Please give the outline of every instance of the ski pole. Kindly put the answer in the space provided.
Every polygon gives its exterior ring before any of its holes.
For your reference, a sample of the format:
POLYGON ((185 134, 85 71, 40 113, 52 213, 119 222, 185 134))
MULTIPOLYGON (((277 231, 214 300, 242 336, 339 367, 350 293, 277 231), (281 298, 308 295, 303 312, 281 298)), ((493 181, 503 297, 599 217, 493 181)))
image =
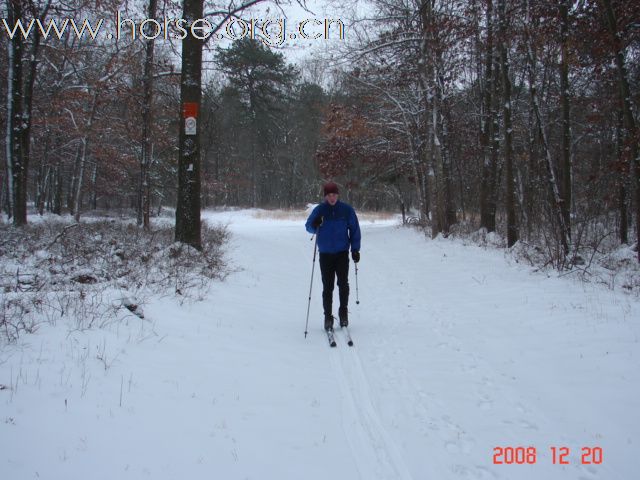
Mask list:
POLYGON ((311 277, 310 288, 308 302, 308 306, 306 318, 305 330, 304 335, 305 333, 305 338, 307 337, 310 307, 312 292, 313 279, 314 273, 316 256, 317 246, 318 231, 320 227, 316 228, 314 248, 313 263, 311 277))
POLYGON ((357 263, 354 263, 355 267, 355 271, 356 287, 356 304, 357 304, 361 303, 359 301, 358 282, 358 268, 357 263))

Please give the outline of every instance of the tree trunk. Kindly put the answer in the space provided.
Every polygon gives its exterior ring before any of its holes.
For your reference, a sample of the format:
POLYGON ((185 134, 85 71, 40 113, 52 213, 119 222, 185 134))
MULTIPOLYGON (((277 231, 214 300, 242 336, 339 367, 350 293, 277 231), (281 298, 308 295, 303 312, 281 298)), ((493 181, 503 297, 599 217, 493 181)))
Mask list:
POLYGON ((82 192, 84 176, 84 172, 88 154, 89 156, 89 141, 95 115, 97 108, 97 102, 99 94, 98 87, 95 87, 96 91, 94 92, 88 120, 84 128, 85 132, 81 141, 78 172, 77 176, 76 189, 74 193, 74 206, 73 215, 77 223, 80 219, 80 213, 82 192))
POLYGON ((432 157, 431 157, 434 173, 435 213, 435 229, 432 234, 442 233, 447 237, 450 229, 449 216, 449 201, 450 197, 449 176, 445 158, 446 154, 444 145, 439 132, 440 106, 438 100, 434 97, 431 102, 432 116, 432 138, 431 145, 432 157))
POLYGON ((429 214, 431 207, 429 181, 429 164, 426 152, 424 148, 421 148, 415 160, 414 165, 415 179, 417 191, 419 195, 418 203, 419 209, 419 219, 422 224, 426 225, 429 221, 429 214))
MULTIPOLYGON (((410 150, 410 163, 412 170, 416 191, 418 195, 418 199, 419 219, 421 223, 426 225, 428 221, 428 213, 429 209, 427 184, 423 166, 427 160, 423 161, 425 148, 423 144, 419 143, 421 136, 414 136, 411 131, 409 120, 406 115, 404 109, 400 108, 403 118, 407 140, 407 144, 410 150)), ((403 224, 405 223, 404 218, 404 202, 402 202, 403 214, 403 224)))
MULTIPOLYGON (((138 225, 143 225, 145 230, 149 230, 150 204, 150 169, 152 158, 152 142, 151 138, 152 122, 153 80, 154 46, 154 39, 149 39, 146 45, 146 53, 144 69, 144 88, 142 112, 143 137, 142 140, 142 155, 140 165, 141 169, 140 176, 139 195, 140 201, 138 207, 138 225)), ((149 0, 148 13, 147 18, 154 19, 156 15, 157 5, 157 0, 149 0)))
POLYGON ((486 26, 487 30, 485 60, 485 75, 483 92, 481 122, 481 143, 483 155, 483 161, 479 203, 480 211, 480 227, 490 232, 495 231, 495 202, 491 200, 495 198, 495 187, 496 165, 495 154, 492 147, 492 140, 494 132, 495 111, 493 107, 494 76, 493 69, 494 58, 493 49, 493 7, 492 0, 487 0, 486 15, 486 26))
POLYGON ((500 53, 502 77, 503 103, 504 129, 505 180, 506 184, 506 194, 505 203, 507 218, 507 243, 508 247, 512 247, 518 240, 518 233, 515 209, 514 181, 513 170, 513 142, 511 112, 511 83, 509 75, 508 47, 507 36, 507 21, 505 9, 505 0, 498 0, 500 38, 500 53))
POLYGON ((87 154, 87 140, 86 135, 82 140, 78 175, 77 180, 76 189, 74 193, 74 205, 73 216, 78 223, 80 218, 81 198, 83 184, 84 170, 86 162, 87 154))
MULTIPOLYGON (((453 198, 452 175, 452 151, 450 143, 449 132, 451 121, 449 104, 445 95, 444 80, 442 77, 442 69, 438 67, 438 74, 436 80, 436 98, 440 107, 439 109, 440 119, 440 129, 442 141, 441 150, 441 156, 444 187, 444 208, 446 232, 448 234, 451 226, 457 224, 457 214, 453 198)), ((438 55, 438 66, 443 66, 442 56, 438 55)))
POLYGON ((433 99, 432 88, 432 64, 430 47, 432 35, 431 31, 432 13, 431 0, 421 0, 420 10, 422 37, 419 62, 419 82, 423 107, 422 124, 419 135, 420 141, 417 148, 418 158, 416 165, 418 189, 421 196, 419 200, 420 206, 420 219, 426 223, 431 217, 432 223, 432 235, 435 236, 437 232, 437 202, 435 198, 436 186, 435 177, 433 169, 433 147, 432 142, 433 136, 429 130, 430 121, 429 117, 430 103, 433 99), (429 214, 433 208, 433 214, 429 214))
POLYGON ((498 49, 494 49, 493 64, 493 68, 494 74, 491 106, 491 110, 489 116, 491 120, 489 142, 490 147, 489 154, 490 155, 488 183, 487 214, 490 226, 492 231, 496 230, 497 200, 502 168, 500 153, 501 149, 500 124, 499 114, 501 101, 501 69, 498 49))
POLYGON ((427 172, 425 181, 430 181, 430 186, 427 182, 427 190, 432 197, 429 202, 432 213, 432 236, 435 237, 439 233, 449 234, 449 219, 450 179, 447 171, 445 145, 442 144, 439 128, 441 124, 440 102, 442 98, 442 92, 438 85, 437 68, 435 64, 438 60, 436 52, 436 42, 434 30, 433 7, 431 0, 422 0, 420 10, 422 34, 421 55, 419 62, 420 67, 419 71, 425 115, 424 122, 424 137, 428 145, 425 154, 425 168, 427 172))
POLYGON ((561 173, 561 206, 564 223, 566 229, 565 236, 570 239, 571 237, 571 214, 572 192, 571 143, 570 114, 568 62, 568 0, 561 0, 559 7, 561 26, 561 55, 560 70, 562 118, 562 142, 561 173))
MULTIPOLYGON (((14 141, 13 129, 15 121, 14 115, 17 107, 16 102, 16 93, 20 88, 20 83, 16 78, 16 63, 15 58, 20 56, 19 46, 22 38, 18 36, 13 40, 7 40, 7 86, 6 109, 6 126, 5 149, 7 174, 6 183, 7 210, 10 219, 13 215, 14 195, 14 150, 13 139, 14 141)), ((13 25, 18 17, 12 0, 7 0, 8 22, 13 25)), ((18 62, 19 69, 22 62, 18 62)))
MULTIPOLYGON (((7 110, 7 160, 8 172, 11 178, 9 185, 14 225, 21 226, 27 224, 27 182, 29 170, 33 91, 37 69, 37 60, 40 41, 40 36, 35 34, 32 38, 31 48, 27 53, 25 40, 20 33, 16 33, 13 39, 8 39, 8 67, 7 110), (23 69, 23 62, 24 58, 28 59, 29 68, 25 73, 23 69)), ((26 11, 29 5, 24 5, 23 0, 7 0, 9 22, 26 21, 26 11)), ((42 17, 46 14, 47 5, 42 17)))
POLYGON ((93 163, 91 177, 91 190, 90 207, 93 211, 97 209, 97 175, 98 163, 94 159, 93 163))
POLYGON ((67 208, 70 214, 74 214, 72 213, 75 212, 75 203, 74 203, 78 180, 78 176, 80 171, 81 158, 82 152, 82 143, 79 143, 76 148, 76 154, 73 168, 72 175, 67 193, 67 208))
POLYGON ((37 185, 36 202, 35 202, 38 213, 42 216, 44 213, 45 205, 48 194, 50 182, 50 174, 51 166, 45 165, 43 160, 43 162, 38 170, 37 185))
POLYGON ((7 187, 7 180, 6 176, 2 176, 1 180, 0 191, 0 212, 5 211, 6 211, 7 205, 6 199, 7 187))
POLYGON ((619 90, 622 106, 624 125, 626 130, 625 143, 630 144, 630 156, 629 161, 631 166, 630 170, 635 188, 636 228, 637 237, 636 240, 638 261, 640 262, 640 164, 638 140, 631 102, 631 96, 627 70, 625 63, 625 53, 622 46, 618 30, 616 17, 610 0, 602 0, 608 27, 615 52, 614 51, 619 80, 619 90))
POLYGON ((62 211, 62 180, 60 171, 60 167, 59 165, 55 167, 53 185, 53 192, 52 213, 59 215, 61 215, 62 211))
POLYGON ((616 131, 616 155, 620 173, 617 181, 618 185, 618 196, 620 219, 620 223, 619 236, 621 244, 628 244, 628 225, 627 194, 627 188, 628 168, 624 167, 628 164, 624 160, 623 152, 624 134, 623 135, 624 125, 623 113, 621 109, 618 110, 618 119, 616 131))
MULTIPOLYGON (((16 34, 13 39, 7 39, 8 67, 7 98, 7 122, 6 145, 9 207, 14 225, 19 226, 26 224, 26 205, 20 203, 21 198, 27 199, 22 188, 23 184, 22 178, 25 173, 21 161, 21 150, 20 133, 23 124, 22 115, 24 98, 22 94, 23 74, 22 62, 24 47, 24 39, 20 34, 16 34)), ((14 25, 17 20, 22 20, 23 12, 21 0, 7 0, 9 22, 14 25)))
MULTIPOLYGON (((547 181, 552 201, 551 207, 559 229, 559 240, 562 248, 563 258, 559 259, 563 265, 569 251, 569 239, 566 234, 567 230, 564 224, 564 218, 562 214, 561 206, 562 202, 559 188, 553 165, 553 161, 539 106, 536 87, 533 81, 530 81, 530 96, 538 133, 541 139, 545 155, 545 165, 547 177, 547 181)), ((525 47, 527 58, 527 65, 530 80, 534 79, 533 71, 534 67, 533 62, 533 52, 530 37, 526 31, 525 47)), ((529 21, 529 11, 527 17, 529 21)))
MULTIPOLYGON (((178 177, 178 197, 177 202, 175 236, 176 241, 186 243, 201 250, 200 191, 200 161, 199 130, 196 123, 201 100, 202 40, 187 34, 182 43, 181 97, 182 115, 180 123, 178 177), (190 129, 185 129, 185 122, 190 121, 190 129)), ((189 28, 193 21, 202 18, 203 8, 203 0, 184 0, 183 17, 188 24, 184 27, 189 28)))

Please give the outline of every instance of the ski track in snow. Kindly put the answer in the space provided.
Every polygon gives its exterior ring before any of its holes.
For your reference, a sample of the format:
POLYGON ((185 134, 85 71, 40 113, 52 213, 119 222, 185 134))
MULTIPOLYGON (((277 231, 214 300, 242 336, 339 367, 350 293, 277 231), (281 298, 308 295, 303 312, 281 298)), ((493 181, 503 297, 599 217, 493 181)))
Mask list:
POLYGON ((371 397, 370 388, 362 368, 360 359, 355 348, 347 346, 345 335, 337 334, 340 343, 331 356, 332 366, 339 382, 343 400, 342 415, 343 428, 359 471, 361 480, 373 479, 380 480, 413 480, 405 464, 399 449, 382 424, 371 397))

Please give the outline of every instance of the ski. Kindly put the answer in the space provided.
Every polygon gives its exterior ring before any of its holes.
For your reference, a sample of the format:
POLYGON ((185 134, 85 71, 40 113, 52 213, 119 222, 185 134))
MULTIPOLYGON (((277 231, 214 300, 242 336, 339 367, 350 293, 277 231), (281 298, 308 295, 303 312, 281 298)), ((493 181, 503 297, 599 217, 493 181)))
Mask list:
POLYGON ((336 343, 333 329, 328 329, 330 330, 325 330, 327 335, 330 347, 336 347, 337 345, 336 343))
POLYGON ((345 327, 341 327, 341 329, 344 333, 346 337, 347 341, 347 344, 351 347, 354 345, 350 333, 348 329, 348 327, 344 326, 345 327))

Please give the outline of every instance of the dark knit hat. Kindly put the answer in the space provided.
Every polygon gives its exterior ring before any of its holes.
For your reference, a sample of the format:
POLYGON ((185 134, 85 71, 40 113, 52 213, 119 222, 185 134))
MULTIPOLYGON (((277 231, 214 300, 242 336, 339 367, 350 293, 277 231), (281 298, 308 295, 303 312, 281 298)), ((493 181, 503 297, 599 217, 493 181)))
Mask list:
POLYGON ((339 190, 337 184, 333 182, 329 182, 324 185, 323 190, 324 196, 325 196, 331 193, 339 194, 339 190))

